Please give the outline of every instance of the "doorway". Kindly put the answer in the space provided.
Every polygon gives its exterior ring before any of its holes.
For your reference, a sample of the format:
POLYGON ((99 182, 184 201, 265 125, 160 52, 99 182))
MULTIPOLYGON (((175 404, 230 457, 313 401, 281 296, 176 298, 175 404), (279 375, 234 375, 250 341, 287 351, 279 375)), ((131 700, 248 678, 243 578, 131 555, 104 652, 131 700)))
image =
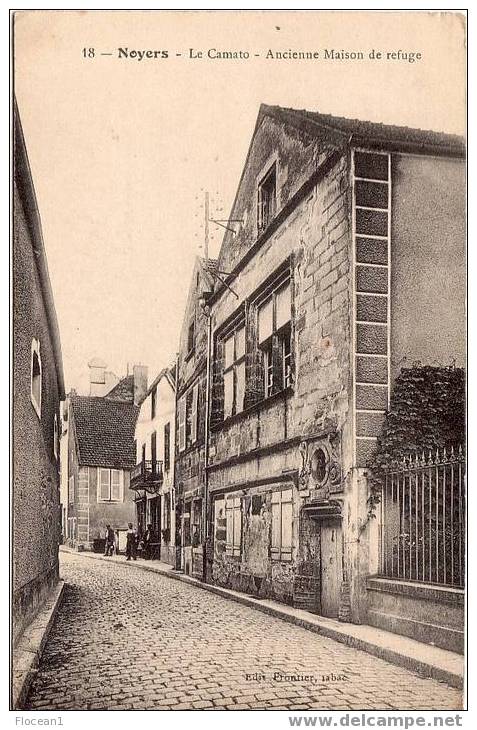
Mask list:
POLYGON ((340 589, 343 578, 343 571, 342 530, 341 521, 335 519, 321 522, 321 614, 326 617, 337 618, 339 610, 340 589))

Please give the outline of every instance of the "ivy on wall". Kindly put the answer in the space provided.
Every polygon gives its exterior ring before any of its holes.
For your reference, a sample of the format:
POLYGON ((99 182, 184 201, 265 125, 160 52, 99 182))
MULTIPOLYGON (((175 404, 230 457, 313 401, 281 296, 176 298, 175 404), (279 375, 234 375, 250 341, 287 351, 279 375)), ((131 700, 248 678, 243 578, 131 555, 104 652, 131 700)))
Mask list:
POLYGON ((403 368, 395 381, 389 410, 386 414, 382 433, 378 440, 377 449, 373 460, 368 463, 368 482, 370 486, 370 495, 368 499, 368 518, 362 528, 364 529, 370 518, 374 516, 374 510, 380 499, 385 472, 396 462, 407 456, 416 454, 420 456, 438 448, 449 447, 465 443, 465 372, 463 368, 415 365, 409 368, 403 368))

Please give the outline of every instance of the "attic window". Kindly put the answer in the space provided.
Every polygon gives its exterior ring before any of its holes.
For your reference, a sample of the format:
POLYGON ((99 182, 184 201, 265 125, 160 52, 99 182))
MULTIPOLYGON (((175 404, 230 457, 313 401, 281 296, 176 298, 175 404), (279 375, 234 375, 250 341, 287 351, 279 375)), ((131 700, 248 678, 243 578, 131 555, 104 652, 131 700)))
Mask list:
POLYGON ((276 164, 273 165, 258 185, 257 223, 259 233, 266 229, 275 215, 276 211, 276 164))
POLYGON ((41 406, 42 384, 42 367, 40 353, 40 344, 38 340, 34 339, 32 340, 31 357, 31 401, 39 418, 41 418, 41 406))

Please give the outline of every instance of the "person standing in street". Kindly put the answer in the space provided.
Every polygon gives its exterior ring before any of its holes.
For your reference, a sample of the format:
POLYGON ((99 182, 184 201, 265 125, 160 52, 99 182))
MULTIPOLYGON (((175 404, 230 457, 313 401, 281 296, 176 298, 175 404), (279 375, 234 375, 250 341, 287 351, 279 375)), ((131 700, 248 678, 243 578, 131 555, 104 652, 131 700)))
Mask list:
POLYGON ((126 536, 126 558, 128 561, 131 560, 131 556, 135 561, 137 558, 137 532, 132 523, 128 523, 128 528, 126 536))
POLYGON ((115 540, 115 535, 114 531, 109 524, 106 526, 105 537, 105 549, 104 556, 111 556, 114 554, 115 540))

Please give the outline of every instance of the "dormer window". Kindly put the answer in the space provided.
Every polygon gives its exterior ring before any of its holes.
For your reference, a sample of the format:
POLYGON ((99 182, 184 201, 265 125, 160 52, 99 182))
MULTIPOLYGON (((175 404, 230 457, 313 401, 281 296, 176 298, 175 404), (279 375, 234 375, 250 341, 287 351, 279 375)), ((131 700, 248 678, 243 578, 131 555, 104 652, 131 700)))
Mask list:
POLYGON ((276 211, 276 164, 273 165, 262 179, 258 186, 257 226, 259 234, 266 229, 275 215, 276 211))
POLYGON ((34 339, 32 340, 31 357, 31 401, 39 418, 41 418, 41 406, 42 384, 42 369, 40 351, 40 344, 38 340, 34 339))

